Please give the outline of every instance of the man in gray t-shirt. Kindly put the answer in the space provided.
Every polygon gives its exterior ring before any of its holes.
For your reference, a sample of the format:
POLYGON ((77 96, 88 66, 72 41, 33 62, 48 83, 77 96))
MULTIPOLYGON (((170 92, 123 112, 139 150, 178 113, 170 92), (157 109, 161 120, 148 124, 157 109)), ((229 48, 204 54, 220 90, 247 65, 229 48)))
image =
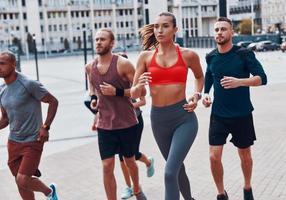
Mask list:
POLYGON ((29 79, 22 74, 15 71, 16 61, 14 54, 7 52, 2 52, 0 55, 0 77, 4 79, 5 84, 0 87, 0 106, 1 110, 0 121, 0 129, 2 129, 9 125, 10 131, 8 142, 8 165, 16 181, 17 186, 22 199, 35 199, 34 194, 35 190, 41 192, 47 196, 49 200, 58 200, 54 183, 49 186, 46 185, 34 176, 41 176, 38 168, 43 148, 44 142, 48 141, 49 135, 49 129, 57 111, 58 103, 57 99, 46 90, 41 83, 29 79), (41 102, 48 103, 48 111, 46 119, 43 124, 41 106, 41 102))

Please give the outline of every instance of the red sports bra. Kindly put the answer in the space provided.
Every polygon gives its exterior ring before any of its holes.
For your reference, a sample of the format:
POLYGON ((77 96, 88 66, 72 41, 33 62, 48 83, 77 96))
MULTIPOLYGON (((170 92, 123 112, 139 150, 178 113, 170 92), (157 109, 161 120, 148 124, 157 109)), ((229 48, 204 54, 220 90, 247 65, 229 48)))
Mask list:
POLYGON ((169 67, 165 67, 161 66, 156 63, 156 54, 158 53, 158 49, 156 48, 155 52, 152 57, 151 61, 147 67, 148 72, 151 72, 152 82, 150 82, 150 85, 154 85, 175 84, 186 84, 188 69, 184 61, 180 51, 179 46, 177 46, 176 49, 178 56, 177 62, 173 65, 169 67))

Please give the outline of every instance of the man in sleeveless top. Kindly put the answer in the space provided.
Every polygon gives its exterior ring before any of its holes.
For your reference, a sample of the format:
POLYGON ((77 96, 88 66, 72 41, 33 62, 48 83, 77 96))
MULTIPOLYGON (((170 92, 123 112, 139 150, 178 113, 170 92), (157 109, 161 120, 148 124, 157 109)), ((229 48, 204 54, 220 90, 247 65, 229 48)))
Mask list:
POLYGON ((41 174, 38 168, 43 150, 44 142, 48 141, 49 135, 49 129, 57 110, 58 102, 56 98, 47 91, 41 83, 29 79, 22 74, 15 71, 16 62, 15 55, 9 52, 2 52, 0 55, 0 77, 4 79, 5 83, 0 92, 0 106, 1 110, 0 123, 0 129, 2 129, 9 125, 10 131, 8 142, 8 165, 12 174, 15 178, 19 193, 23 200, 35 200, 34 192, 40 192, 47 196, 49 200, 58 200, 56 192, 56 188, 54 184, 47 186, 38 178, 41 174), (41 107, 41 102, 48 103, 48 110, 45 122, 43 123, 41 107))
POLYGON ((138 168, 135 161, 136 145, 136 126, 138 122, 130 97, 130 89, 135 71, 133 65, 126 59, 111 53, 114 43, 114 35, 110 29, 102 29, 96 32, 95 40, 97 56, 94 61, 86 66, 86 72, 87 72, 90 84, 90 93, 92 97, 91 107, 98 109, 98 117, 97 124, 99 149, 103 167, 103 179, 106 193, 108 200, 116 200, 116 180, 114 174, 115 154, 119 153, 123 155, 126 164, 129 170, 133 184, 133 190, 137 200, 145 200, 146 198, 139 186, 138 168))
POLYGON ((218 191, 217 200, 228 200, 228 196, 224 188, 223 175, 223 166, 221 160, 222 159, 223 147, 230 132, 232 136, 231 141, 237 148, 241 162, 241 166, 244 177, 244 187, 243 192, 244 196, 244 200, 254 200, 251 184, 252 167, 253 163, 251 155, 251 147, 256 139, 252 115, 253 107, 250 98, 250 94, 249 87, 264 85, 267 83, 267 78, 261 65, 251 50, 240 48, 232 44, 232 38, 233 32, 232 23, 228 18, 222 17, 216 21, 214 26, 215 36, 215 40, 217 44, 217 48, 207 55, 206 59, 208 63, 205 78, 205 96, 203 100, 204 107, 209 107, 212 103, 208 94, 212 86, 214 87, 214 99, 212 107, 209 129, 210 159, 211 167, 211 171, 218 191))

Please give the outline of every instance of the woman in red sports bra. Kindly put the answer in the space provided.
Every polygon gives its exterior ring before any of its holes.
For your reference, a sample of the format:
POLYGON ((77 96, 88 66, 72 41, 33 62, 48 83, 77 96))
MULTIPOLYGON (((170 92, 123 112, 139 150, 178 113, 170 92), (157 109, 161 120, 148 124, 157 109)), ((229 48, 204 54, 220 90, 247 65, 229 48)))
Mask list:
POLYGON ((166 161, 165 174, 165 200, 179 200, 181 193, 185 200, 194 200, 191 194, 190 184, 186 174, 183 162, 192 145, 197 133, 198 127, 198 123, 194 111, 201 96, 204 80, 203 74, 198 55, 193 51, 189 49, 180 47, 174 43, 174 38, 177 31, 176 20, 173 14, 168 12, 162 12, 156 19, 154 24, 144 26, 140 31, 141 36, 144 49, 149 51, 143 51, 139 56, 133 84, 131 91, 132 98, 137 98, 142 96, 143 88, 147 85, 149 85, 152 100, 151 119, 151 124, 154 136, 161 152, 166 161), (195 78, 194 86, 195 90, 189 99, 186 101, 186 87, 187 75, 190 68, 195 78))

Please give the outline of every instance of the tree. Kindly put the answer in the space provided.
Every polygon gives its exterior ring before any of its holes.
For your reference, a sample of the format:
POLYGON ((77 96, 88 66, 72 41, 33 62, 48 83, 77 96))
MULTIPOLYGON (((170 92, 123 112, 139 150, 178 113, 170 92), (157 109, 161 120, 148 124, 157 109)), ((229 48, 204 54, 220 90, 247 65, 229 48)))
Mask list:
POLYGON ((238 30, 240 34, 249 35, 251 35, 252 24, 252 20, 250 19, 244 19, 239 23, 238 28, 238 30))

